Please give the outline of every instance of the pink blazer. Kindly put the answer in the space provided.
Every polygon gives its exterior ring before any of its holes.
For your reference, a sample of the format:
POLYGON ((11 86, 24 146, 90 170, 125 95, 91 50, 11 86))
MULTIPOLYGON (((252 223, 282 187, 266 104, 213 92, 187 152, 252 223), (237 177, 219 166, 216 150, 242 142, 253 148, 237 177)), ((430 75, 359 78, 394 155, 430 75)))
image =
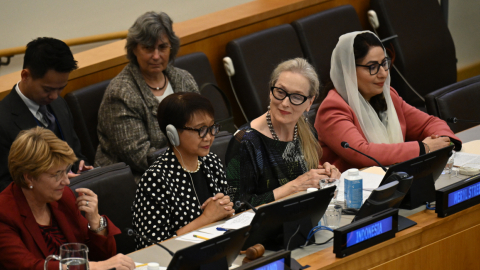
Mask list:
MULTIPOLYGON (((44 260, 49 254, 46 244, 40 229, 31 211, 27 201, 20 187, 12 182, 0 195, 0 246, 0 269, 44 269, 44 260)), ((89 260, 96 261, 105 260, 116 254, 116 246, 114 236, 122 232, 107 218, 108 226, 108 236, 103 236, 99 235, 87 229, 87 221, 81 214, 76 205, 76 199, 69 187, 65 188, 62 198, 59 201, 50 203, 50 209, 57 222, 60 229, 69 243, 83 243, 87 245, 89 249, 89 260)), ((48 269, 59 269, 59 261, 51 260, 48 265, 48 269)))
POLYGON ((427 114, 406 103, 392 87, 391 90, 391 97, 399 119, 405 143, 387 144, 383 144, 369 143, 361 129, 358 119, 351 108, 338 93, 335 89, 331 90, 321 105, 317 113, 316 120, 314 125, 318 133, 318 139, 323 151, 321 161, 333 164, 342 172, 351 168, 360 168, 372 166, 378 166, 375 162, 357 153, 350 149, 344 149, 341 145, 342 140, 348 142, 350 146, 360 151, 377 159, 382 165, 387 166, 408 160, 418 156, 420 152, 420 147, 418 142, 433 134, 449 137, 460 141, 453 133, 448 126, 443 120, 427 114))

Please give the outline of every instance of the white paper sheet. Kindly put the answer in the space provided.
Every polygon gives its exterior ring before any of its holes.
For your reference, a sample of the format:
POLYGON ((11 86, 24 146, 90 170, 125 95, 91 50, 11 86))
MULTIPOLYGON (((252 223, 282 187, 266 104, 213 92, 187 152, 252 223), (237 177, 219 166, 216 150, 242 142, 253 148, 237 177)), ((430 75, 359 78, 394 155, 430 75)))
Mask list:
POLYGON ((219 235, 216 235, 205 233, 198 231, 193 231, 179 237, 176 237, 175 240, 189 242, 198 243, 206 241, 206 240, 199 238, 194 237, 193 235, 198 235, 209 239, 213 238, 219 235))
MULTIPOLYGON (((145 265, 145 263, 141 263, 135 262, 136 268, 134 269, 139 270, 147 270, 148 266, 149 265, 145 265)), ((168 267, 164 267, 160 266, 159 269, 160 270, 166 270, 167 268, 168 267)))
POLYGON ((223 225, 219 226, 220 227, 227 229, 237 229, 250 225, 252 220, 256 213, 252 212, 244 212, 226 221, 223 225))
POLYGON ((460 152, 456 152, 455 154, 454 161, 454 166, 460 167, 470 163, 471 164, 476 164, 476 165, 480 164, 480 155, 467 153, 460 152))
POLYGON ((224 228, 222 227, 223 223, 222 225, 214 226, 209 227, 200 229, 197 231, 209 234, 218 236, 224 234, 225 232, 226 231, 221 231, 217 230, 217 227, 224 228))

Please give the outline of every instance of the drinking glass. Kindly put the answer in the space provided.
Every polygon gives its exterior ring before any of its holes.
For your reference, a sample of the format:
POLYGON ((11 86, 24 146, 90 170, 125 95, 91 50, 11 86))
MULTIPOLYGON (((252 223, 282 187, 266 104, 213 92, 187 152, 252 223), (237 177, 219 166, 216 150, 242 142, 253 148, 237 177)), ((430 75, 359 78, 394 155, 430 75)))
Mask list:
POLYGON ((327 208, 324 215, 322 219, 324 226, 328 227, 332 229, 336 229, 340 226, 340 222, 342 213, 342 208, 340 205, 336 205, 330 204, 327 208))
POLYGON ((455 151, 452 151, 452 154, 449 158, 446 164, 442 174, 450 174, 452 171, 453 166, 454 162, 455 155, 455 151))
POLYGON ((48 260, 54 259, 60 261, 59 270, 65 269, 72 270, 89 270, 88 257, 88 248, 85 244, 77 243, 67 243, 60 246, 60 255, 49 255, 46 259, 44 265, 44 269, 46 270, 48 265, 48 260))
POLYGON ((326 188, 333 186, 336 186, 336 190, 335 191, 334 196, 332 199, 331 204, 337 204, 337 197, 339 189, 341 184, 341 180, 340 179, 330 178, 324 178, 326 179, 321 179, 319 184, 321 189, 326 188))

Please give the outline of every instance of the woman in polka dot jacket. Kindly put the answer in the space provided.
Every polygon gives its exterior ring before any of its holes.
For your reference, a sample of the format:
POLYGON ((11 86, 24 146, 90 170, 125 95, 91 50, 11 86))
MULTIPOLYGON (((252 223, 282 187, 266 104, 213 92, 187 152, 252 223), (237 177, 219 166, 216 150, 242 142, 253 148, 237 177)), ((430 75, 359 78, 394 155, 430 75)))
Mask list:
MULTIPOLYGON (((214 124, 214 111, 210 101, 196 93, 175 93, 165 98, 159 105, 157 117, 161 131, 169 137, 169 149, 155 161, 143 175, 137 187, 136 196, 133 206, 133 226, 136 231, 145 236, 157 241, 162 241, 178 235, 184 234, 211 223, 231 216, 234 212, 230 197, 226 196, 228 187, 224 170, 220 160, 216 155, 210 152, 210 147, 220 127, 214 124)), ((146 247, 152 244, 137 238, 137 249, 146 247)))

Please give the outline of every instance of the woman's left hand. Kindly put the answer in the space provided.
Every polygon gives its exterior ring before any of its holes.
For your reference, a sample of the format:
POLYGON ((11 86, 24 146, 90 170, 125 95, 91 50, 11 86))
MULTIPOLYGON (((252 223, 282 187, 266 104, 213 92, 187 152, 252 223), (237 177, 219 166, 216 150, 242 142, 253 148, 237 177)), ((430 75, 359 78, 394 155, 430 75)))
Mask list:
POLYGON ((79 210, 85 212, 85 217, 89 223, 92 230, 94 230, 98 228, 100 224, 100 216, 98 212, 98 198, 96 194, 92 190, 85 188, 79 188, 75 190, 79 195, 77 198, 76 203, 79 210))
POLYGON ((325 171, 325 175, 327 175, 331 178, 340 179, 341 177, 341 173, 335 166, 330 164, 331 163, 326 162, 322 165, 319 165, 318 168, 320 169, 324 169, 325 171))

